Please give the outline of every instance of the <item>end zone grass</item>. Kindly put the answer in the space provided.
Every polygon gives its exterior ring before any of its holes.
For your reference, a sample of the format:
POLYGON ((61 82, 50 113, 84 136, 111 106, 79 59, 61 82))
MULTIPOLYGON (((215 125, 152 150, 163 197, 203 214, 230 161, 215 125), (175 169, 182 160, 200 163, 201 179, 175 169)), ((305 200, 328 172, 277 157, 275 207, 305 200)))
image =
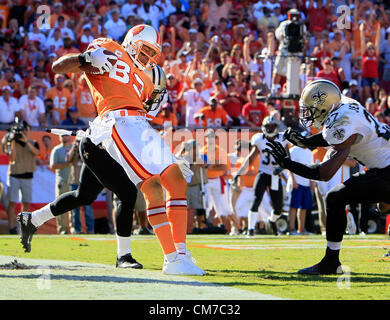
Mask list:
MULTIPOLYGON (((348 299, 357 300, 362 299, 377 300, 390 299, 390 258, 382 258, 390 248, 390 238, 384 235, 358 236, 346 236, 342 246, 341 260, 347 272, 343 277, 335 276, 302 276, 297 274, 297 270, 319 262, 325 250, 326 240, 320 236, 291 237, 287 236, 257 236, 252 239, 219 235, 188 235, 188 245, 199 266, 207 271, 206 277, 192 277, 199 281, 213 283, 274 296, 282 298, 316 300, 328 299, 333 300, 348 299)), ((114 236, 102 235, 54 236, 34 236, 31 253, 24 253, 18 236, 2 235, 0 239, 0 255, 25 258, 76 261, 114 265, 116 260, 116 240, 114 236)), ((158 242, 154 236, 133 236, 132 245, 133 256, 144 265, 144 269, 149 270, 161 271, 163 258, 158 242)), ((138 271, 130 270, 129 277, 138 271)), ((0 284, 3 282, 0 269, 0 284)), ((233 300, 238 298, 231 296, 233 300)))

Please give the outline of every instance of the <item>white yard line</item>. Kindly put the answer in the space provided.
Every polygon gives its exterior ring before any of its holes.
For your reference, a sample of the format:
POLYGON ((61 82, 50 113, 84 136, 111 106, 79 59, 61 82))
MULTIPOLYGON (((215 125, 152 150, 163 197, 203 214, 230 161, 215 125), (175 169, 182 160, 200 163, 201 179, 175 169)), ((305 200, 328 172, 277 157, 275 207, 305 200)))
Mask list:
MULTIPOLYGON (((31 269, 20 269, 14 270, 0 269, 0 299, 12 300, 35 299, 83 299, 90 299, 155 300, 279 300, 279 297, 205 282, 201 282, 201 278, 196 278, 163 275, 160 271, 120 269, 110 265, 86 263, 82 262, 16 258, 19 262, 31 267, 31 269)), ((9 264, 15 257, 0 255, 0 265, 9 264)))

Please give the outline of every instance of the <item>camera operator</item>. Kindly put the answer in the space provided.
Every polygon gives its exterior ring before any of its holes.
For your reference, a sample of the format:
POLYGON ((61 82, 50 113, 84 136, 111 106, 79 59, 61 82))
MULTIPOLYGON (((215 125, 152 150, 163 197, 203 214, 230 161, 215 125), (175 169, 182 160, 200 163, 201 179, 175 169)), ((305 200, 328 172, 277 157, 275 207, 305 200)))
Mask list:
POLYGON ((54 106, 53 101, 51 98, 47 98, 44 100, 45 112, 46 118, 49 125, 58 125, 59 123, 56 118, 54 114, 54 106))
POLYGON ((282 76, 286 76, 287 72, 287 60, 288 56, 303 54, 304 45, 304 41, 306 34, 306 28, 303 22, 300 18, 300 12, 296 9, 292 9, 288 11, 288 19, 280 23, 278 27, 275 31, 275 35, 279 43, 278 54, 275 60, 275 63, 273 71, 273 75, 271 91, 271 95, 275 96, 279 88, 281 88, 280 84, 282 76))
POLYGON ((7 175, 7 181, 9 204, 7 211, 10 234, 17 234, 17 228, 15 225, 16 214, 15 209, 16 204, 19 200, 19 190, 21 190, 22 198, 21 197, 22 207, 22 211, 29 211, 29 206, 32 201, 32 184, 33 174, 36 170, 35 157, 40 154, 39 145, 36 141, 29 139, 31 128, 26 121, 20 122, 18 118, 16 118, 15 123, 7 134, 2 138, 2 151, 9 156, 9 165, 7 175))

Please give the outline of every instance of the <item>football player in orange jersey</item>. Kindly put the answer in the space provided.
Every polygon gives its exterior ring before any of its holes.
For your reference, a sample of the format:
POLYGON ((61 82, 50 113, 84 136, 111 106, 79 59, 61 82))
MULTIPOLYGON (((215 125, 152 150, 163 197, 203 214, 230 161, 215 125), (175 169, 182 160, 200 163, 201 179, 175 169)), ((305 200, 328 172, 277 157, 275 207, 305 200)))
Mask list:
POLYGON ((102 143, 109 154, 122 165, 132 182, 138 186, 143 193, 146 201, 148 218, 158 238, 164 254, 163 272, 167 274, 202 275, 206 273, 193 263, 186 247, 187 209, 186 192, 187 184, 183 174, 192 174, 183 160, 177 160, 158 133, 150 126, 148 112, 155 112, 154 107, 157 104, 147 105, 147 101, 154 95, 154 80, 162 76, 159 68, 155 68, 161 52, 161 41, 159 33, 150 25, 137 25, 129 30, 122 44, 106 38, 100 38, 93 41, 84 54, 69 54, 58 59, 53 65, 54 72, 59 73, 82 72, 86 69, 85 75, 100 117, 96 118, 91 128, 91 140, 96 144, 102 143), (166 191, 166 201, 164 202, 163 186, 166 191))

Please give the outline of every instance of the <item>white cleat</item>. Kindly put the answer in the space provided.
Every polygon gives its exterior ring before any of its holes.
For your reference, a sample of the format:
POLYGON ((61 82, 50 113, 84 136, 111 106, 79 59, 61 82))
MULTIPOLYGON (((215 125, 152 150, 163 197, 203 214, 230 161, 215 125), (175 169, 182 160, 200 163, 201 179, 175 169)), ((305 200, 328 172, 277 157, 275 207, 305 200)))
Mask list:
POLYGON ((163 266, 163 270, 162 270, 164 274, 173 275, 189 275, 200 276, 205 275, 205 271, 204 271, 198 267, 192 262, 191 258, 185 257, 187 256, 178 255, 176 259, 175 260, 171 262, 165 261, 163 266))

